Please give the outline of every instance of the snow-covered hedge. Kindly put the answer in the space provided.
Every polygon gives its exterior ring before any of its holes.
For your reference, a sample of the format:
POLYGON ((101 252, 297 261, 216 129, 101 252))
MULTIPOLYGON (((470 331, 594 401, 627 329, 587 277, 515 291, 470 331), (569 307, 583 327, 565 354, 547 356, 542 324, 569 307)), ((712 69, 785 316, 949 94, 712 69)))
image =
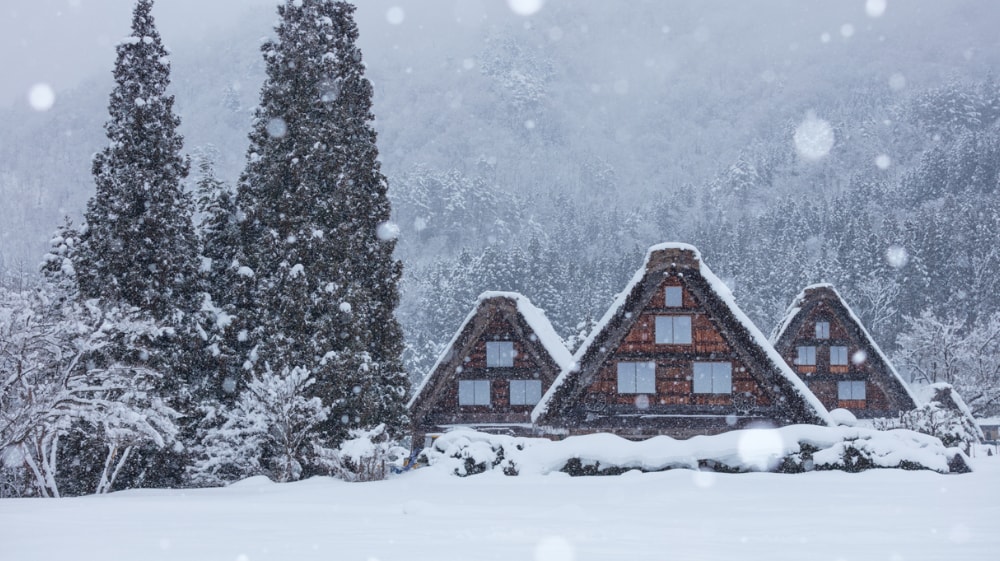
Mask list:
POLYGON ((508 475, 564 472, 574 475, 614 475, 630 470, 653 472, 680 468, 734 473, 757 471, 792 473, 825 470, 861 471, 879 468, 897 468, 913 470, 931 470, 941 473, 963 473, 971 471, 967 456, 958 448, 946 448, 937 438, 907 430, 879 431, 865 428, 796 425, 773 429, 750 429, 680 440, 662 436, 635 442, 606 433, 571 437, 556 442, 545 439, 494 435, 468 430, 455 430, 437 438, 431 448, 422 450, 420 460, 432 469, 441 469, 462 477, 497 469, 508 475))

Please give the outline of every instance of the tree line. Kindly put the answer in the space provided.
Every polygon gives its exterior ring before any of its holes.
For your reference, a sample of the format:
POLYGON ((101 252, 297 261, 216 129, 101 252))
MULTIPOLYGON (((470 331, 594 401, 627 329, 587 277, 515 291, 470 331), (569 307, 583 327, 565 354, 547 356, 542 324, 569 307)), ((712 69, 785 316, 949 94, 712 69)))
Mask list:
POLYGON ((365 76, 351 4, 326 0, 289 0, 280 6, 276 36, 261 47, 267 73, 252 125, 245 169, 234 189, 215 176, 211 151, 198 154, 195 193, 184 189, 191 168, 169 92, 170 61, 152 17, 153 0, 136 0, 130 35, 118 45, 104 147, 93 159, 95 190, 80 226, 67 222, 58 228, 42 266, 42 282, 28 290, 0 290, 0 442, 4 496, 62 496, 132 488, 221 484, 260 473, 282 482, 318 473, 360 478, 364 460, 341 449, 349 439, 376 440, 373 450, 402 435, 409 384, 402 364, 403 336, 395 315, 402 264, 392 256, 397 239, 373 130, 372 86, 365 76))

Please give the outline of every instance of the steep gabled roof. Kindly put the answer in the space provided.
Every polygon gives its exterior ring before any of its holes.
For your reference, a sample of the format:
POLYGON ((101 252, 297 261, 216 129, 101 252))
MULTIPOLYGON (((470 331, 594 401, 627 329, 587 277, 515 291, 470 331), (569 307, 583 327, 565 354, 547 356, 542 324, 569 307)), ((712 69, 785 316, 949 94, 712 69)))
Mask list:
POLYGON ((785 405, 796 422, 833 425, 833 421, 822 404, 788 366, 764 335, 736 304, 730 290, 703 262, 699 251, 692 245, 680 243, 665 243, 649 247, 643 264, 574 355, 572 364, 563 370, 532 412, 532 422, 542 423, 562 409, 570 407, 579 400, 584 390, 592 381, 601 365, 620 344, 656 291, 666 274, 675 273, 685 277, 685 286, 692 290, 709 311, 713 321, 725 327, 726 335, 736 352, 762 375, 765 391, 787 399, 785 405))
POLYGON ((811 310, 822 302, 826 302, 841 318, 854 339, 868 347, 866 360, 870 362, 875 361, 874 372, 885 372, 883 381, 886 391, 891 392, 898 398, 910 401, 905 404, 907 409, 912 409, 921 401, 897 371, 855 313, 835 288, 829 283, 818 283, 806 287, 796 296, 772 334, 771 341, 776 348, 780 348, 794 338, 811 310))
POLYGON ((433 388, 448 382, 454 375, 455 367, 468 353, 468 349, 460 349, 455 346, 471 346, 483 330, 483 325, 474 321, 490 305, 499 306, 507 310, 510 315, 509 320, 515 326, 520 320, 531 333, 525 342, 529 353, 538 352, 537 360, 551 362, 554 369, 560 371, 572 365, 572 356, 542 310, 533 305, 527 297, 515 292, 486 291, 478 297, 474 306, 444 349, 434 365, 416 388, 408 404, 408 408, 412 411, 417 407, 433 392, 433 388))

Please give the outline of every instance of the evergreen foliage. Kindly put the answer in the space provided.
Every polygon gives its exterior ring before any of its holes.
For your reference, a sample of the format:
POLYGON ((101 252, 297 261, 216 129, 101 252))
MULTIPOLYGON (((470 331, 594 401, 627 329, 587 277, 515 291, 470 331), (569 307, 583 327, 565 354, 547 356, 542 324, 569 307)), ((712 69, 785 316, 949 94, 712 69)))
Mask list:
POLYGON ((173 111, 173 96, 166 94, 170 70, 167 51, 162 44, 151 13, 153 0, 138 0, 133 14, 132 34, 118 45, 114 76, 116 84, 109 101, 110 117, 105 126, 109 144, 94 157, 93 172, 97 188, 88 205, 77 270, 81 295, 85 298, 102 298, 147 310, 158 319, 166 318, 179 309, 189 309, 195 304, 193 290, 196 273, 197 242, 191 220, 191 203, 181 187, 189 168, 188 160, 181 155, 182 138, 177 131, 180 121, 173 111))
POLYGON ((279 6, 280 21, 274 40, 262 45, 267 74, 251 133, 247 165, 238 188, 237 205, 244 219, 241 226, 244 256, 239 265, 246 278, 251 278, 254 307, 247 343, 252 350, 247 365, 258 369, 270 363, 276 370, 306 368, 317 381, 310 391, 334 409, 325 428, 331 445, 346 436, 349 429, 384 423, 394 435, 405 423, 405 401, 408 385, 401 363, 402 331, 393 314, 399 299, 400 262, 391 257, 395 245, 386 180, 380 170, 371 113, 372 86, 364 76, 351 4, 322 0, 294 0, 279 6))

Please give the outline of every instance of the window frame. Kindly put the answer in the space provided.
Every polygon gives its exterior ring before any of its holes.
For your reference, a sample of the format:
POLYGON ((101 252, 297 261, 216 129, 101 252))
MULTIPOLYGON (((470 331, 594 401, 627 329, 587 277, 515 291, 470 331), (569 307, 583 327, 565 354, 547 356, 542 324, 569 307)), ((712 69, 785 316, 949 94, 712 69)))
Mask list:
POLYGON ((480 406, 490 406, 492 402, 491 387, 490 380, 478 379, 470 380, 459 380, 458 395, 458 404, 463 407, 480 406), (467 396, 469 391, 471 391, 472 403, 463 402, 463 396, 467 396), (480 401, 485 390, 485 403, 480 401), (470 389, 463 391, 463 386, 470 389))
MULTIPOLYGON (((795 366, 816 366, 816 351, 817 347, 814 345, 800 345, 796 347, 797 351, 795 362, 795 366), (811 354, 811 362, 803 361, 803 350, 807 350, 806 355, 811 354)), ((808 361, 810 357, 807 356, 808 361)))
POLYGON ((867 401, 867 395, 866 380, 843 380, 838 382, 838 401, 867 401), (859 387, 860 388, 861 397, 856 397, 856 393, 859 387), (847 388, 849 397, 844 397, 845 392, 845 388, 847 388))
POLYGON ((641 394, 652 395, 656 393, 656 365, 655 361, 618 361, 617 366, 617 392, 620 394, 636 395, 641 394), (642 380, 644 384, 640 390, 640 374, 643 374, 642 380), (643 367, 643 372, 640 373, 640 367, 643 367), (651 391, 640 391, 649 389, 651 391), (652 377, 648 377, 650 373, 652 377))
POLYGON ((683 308, 683 287, 679 286, 666 286, 664 290, 665 307, 672 308, 683 308))
POLYGON ((514 341, 486 341, 486 368, 513 368, 515 355, 514 345, 514 341), (506 353, 500 348, 509 346, 509 353, 506 353), (504 363, 504 358, 509 359, 509 364, 504 363), (491 348, 495 350, 492 353, 491 348))
POLYGON ((692 366, 692 394, 705 395, 731 395, 733 392, 733 385, 732 380, 733 366, 731 361, 695 361, 692 366), (699 367, 708 367, 709 369, 707 376, 709 383, 708 391, 705 391, 702 380, 706 379, 705 372, 699 374, 699 367), (721 389, 725 386, 729 386, 723 391, 717 391, 717 385, 721 389), (717 372, 724 366, 726 372, 717 372))
POLYGON ((529 379, 524 380, 509 380, 509 402, 511 406, 530 406, 535 405, 541 400, 541 380, 529 379), (529 394, 528 388, 529 384, 533 387, 537 387, 537 392, 533 391, 529 394), (515 392, 515 385, 521 386, 519 390, 515 392), (519 395, 520 399, 515 402, 515 395, 519 395), (536 400, 531 401, 528 396, 536 400))
MULTIPOLYGON (((659 315, 655 317, 654 328, 654 340, 656 344, 673 345, 691 345, 693 342, 693 317, 690 315, 659 315), (682 324, 686 323, 686 341, 676 341, 678 319, 682 324), (661 340, 661 320, 664 325, 667 325, 667 320, 669 320, 669 340, 661 340)), ((665 327, 662 334, 666 336, 665 327)))
POLYGON ((815 339, 826 340, 830 338, 830 322, 825 320, 815 321, 815 339))
POLYGON ((829 347, 830 349, 830 366, 849 366, 849 350, 848 346, 844 345, 833 345, 829 347), (834 350, 837 349, 837 353, 842 356, 842 362, 834 362, 834 350), (840 354, 842 349, 842 355, 840 354))

